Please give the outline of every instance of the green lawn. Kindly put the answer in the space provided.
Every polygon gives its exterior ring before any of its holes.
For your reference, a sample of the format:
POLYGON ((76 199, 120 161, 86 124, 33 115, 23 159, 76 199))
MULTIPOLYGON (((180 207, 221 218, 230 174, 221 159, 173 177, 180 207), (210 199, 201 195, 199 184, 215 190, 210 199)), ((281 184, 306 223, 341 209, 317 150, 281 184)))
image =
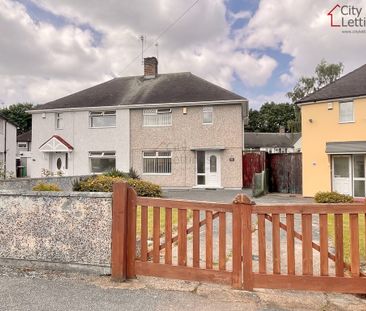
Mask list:
MULTIPOLYGON (((152 238, 153 234, 153 208, 149 206, 148 211, 148 239, 152 238)), ((178 209, 174 208, 173 210, 172 208, 172 227, 173 235, 176 230, 178 225, 178 209)), ((161 234, 164 234, 165 230, 165 208, 160 208, 160 230, 161 234)), ((137 216, 136 214, 137 222, 136 231, 139 236, 141 232, 141 208, 139 205, 137 208, 137 216)), ((191 210, 187 210, 187 221, 191 218, 193 214, 191 210)), ((188 224, 187 229, 189 226, 188 224)))
MULTIPOLYGON (((349 219, 349 215, 343 215, 343 230, 344 252, 344 258, 345 262, 350 263, 350 238, 349 219)), ((366 262, 365 245, 365 218, 363 214, 359 214, 359 237, 360 253, 361 261, 366 262)), ((334 220, 334 215, 328 215, 328 231, 331 238, 334 244, 335 229, 334 220)))

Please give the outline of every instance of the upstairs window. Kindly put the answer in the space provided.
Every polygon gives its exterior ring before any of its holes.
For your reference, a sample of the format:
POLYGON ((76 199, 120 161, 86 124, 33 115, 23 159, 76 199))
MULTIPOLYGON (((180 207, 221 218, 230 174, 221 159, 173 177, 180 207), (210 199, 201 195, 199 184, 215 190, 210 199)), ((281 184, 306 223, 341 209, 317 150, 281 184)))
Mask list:
POLYGON ((212 124, 213 122, 213 107, 203 107, 203 124, 212 124))
POLYGON ((90 166, 91 173, 103 173, 108 172, 116 168, 116 156, 114 151, 105 151, 103 152, 89 152, 90 166))
POLYGON ((116 111, 94 111, 89 113, 90 123, 90 127, 93 128, 116 127, 116 111))
POLYGON ((354 113, 353 102, 351 101, 349 102, 340 102, 339 105, 339 122, 342 123, 353 122, 354 120, 354 113))
POLYGON ((172 161, 171 152, 169 151, 144 151, 143 154, 143 173, 148 174, 171 174, 171 159, 172 161))
POLYGON ((143 126, 171 126, 172 124, 172 109, 168 108, 162 108, 158 109, 144 109, 143 112, 143 126))
POLYGON ((56 113, 55 118, 56 116, 55 124, 56 122, 56 129, 62 129, 64 128, 63 115, 62 113, 56 113))

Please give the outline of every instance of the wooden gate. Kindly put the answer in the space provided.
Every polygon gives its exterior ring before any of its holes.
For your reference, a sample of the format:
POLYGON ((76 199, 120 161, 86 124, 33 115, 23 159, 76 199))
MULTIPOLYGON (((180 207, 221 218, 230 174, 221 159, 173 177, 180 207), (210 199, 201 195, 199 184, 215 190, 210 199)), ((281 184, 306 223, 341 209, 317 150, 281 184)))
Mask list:
POLYGON ((112 279, 119 280, 144 275, 227 284, 248 290, 255 288, 275 288, 307 290, 332 291, 354 293, 366 293, 366 276, 360 269, 360 232, 359 217, 365 225, 366 217, 366 204, 326 204, 256 205, 243 195, 238 195, 231 204, 136 197, 136 192, 125 183, 114 184, 112 224, 112 279), (350 261, 345 260, 345 245, 349 245, 350 261), (329 241, 328 232, 334 233, 334 246, 329 241), (328 231, 329 223, 334 223, 334 232, 328 231), (347 241, 346 229, 351 235, 347 241), (232 239, 231 243, 227 243, 228 236, 232 239), (345 226, 348 219, 349 225, 345 226))
POLYGON ((284 153, 282 154, 267 154, 267 166, 269 192, 300 194, 302 193, 302 153, 284 153))
POLYGON ((255 173, 259 173, 263 171, 265 168, 266 156, 266 152, 245 152, 247 153, 243 153, 242 163, 243 177, 243 188, 252 188, 253 182, 253 177, 255 173))

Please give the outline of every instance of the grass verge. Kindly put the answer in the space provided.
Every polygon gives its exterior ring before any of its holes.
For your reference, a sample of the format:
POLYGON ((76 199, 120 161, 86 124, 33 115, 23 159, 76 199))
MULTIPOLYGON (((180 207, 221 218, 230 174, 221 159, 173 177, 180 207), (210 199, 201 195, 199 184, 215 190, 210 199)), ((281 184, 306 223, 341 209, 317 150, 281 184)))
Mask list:
MULTIPOLYGON (((349 219, 349 215, 343 215, 343 234, 344 254, 344 258, 345 262, 350 263, 350 236, 349 219)), ((365 218, 363 214, 359 214, 359 238, 360 254, 361 262, 366 262, 365 243, 365 218)), ((334 247, 335 235, 335 230, 334 215, 328 215, 328 232, 333 242, 334 247)))

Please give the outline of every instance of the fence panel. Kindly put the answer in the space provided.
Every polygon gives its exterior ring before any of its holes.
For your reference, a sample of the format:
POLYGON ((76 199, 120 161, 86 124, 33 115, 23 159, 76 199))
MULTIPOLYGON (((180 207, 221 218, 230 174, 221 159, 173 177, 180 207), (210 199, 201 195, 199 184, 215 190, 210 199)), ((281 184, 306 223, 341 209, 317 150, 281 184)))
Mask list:
POLYGON ((360 241, 365 232, 366 204, 304 204, 254 205, 245 195, 238 195, 231 204, 216 203, 137 197, 135 191, 124 183, 119 183, 114 186, 113 200, 112 241, 112 279, 121 280, 139 275, 144 275, 227 284, 248 290, 255 288, 267 288, 334 291, 352 293, 366 293, 366 277, 365 273, 366 251, 360 241))
MULTIPOLYGON (((366 204, 301 204, 255 205, 251 207, 252 211, 253 222, 257 222, 258 238, 258 263, 252 271, 253 275, 252 280, 254 288, 268 288, 331 291, 353 293, 366 293, 366 279, 365 270, 366 252, 364 254, 364 263, 360 259, 362 255, 360 249, 360 215, 364 216, 366 211, 366 204), (264 239, 262 235, 271 232, 272 248, 269 249, 264 241, 268 242, 268 238, 264 239), (272 262, 272 271, 265 270, 267 262, 272 262), (264 231, 267 226, 273 230, 264 231)), ((249 267, 244 264, 244 271, 249 267)))

